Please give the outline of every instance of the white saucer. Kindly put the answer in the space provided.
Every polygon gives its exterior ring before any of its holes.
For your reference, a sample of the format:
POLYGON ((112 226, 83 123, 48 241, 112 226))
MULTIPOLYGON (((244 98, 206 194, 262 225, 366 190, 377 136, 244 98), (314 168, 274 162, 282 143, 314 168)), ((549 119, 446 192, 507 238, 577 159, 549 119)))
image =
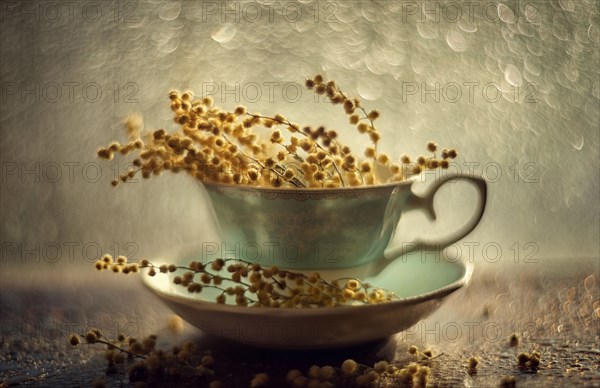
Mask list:
POLYGON ((410 327, 437 309, 445 297, 469 283, 473 268, 472 264, 459 259, 435 261, 430 252, 426 257, 417 252, 395 259, 377 277, 366 280, 374 286, 387 289, 399 296, 400 300, 382 304, 325 308, 252 308, 217 304, 212 293, 204 291, 198 294, 189 294, 185 288, 173 284, 168 275, 161 274, 151 277, 144 272, 143 283, 175 312, 208 335, 214 335, 253 345, 274 348, 299 349, 331 348, 355 345, 387 337, 410 327))

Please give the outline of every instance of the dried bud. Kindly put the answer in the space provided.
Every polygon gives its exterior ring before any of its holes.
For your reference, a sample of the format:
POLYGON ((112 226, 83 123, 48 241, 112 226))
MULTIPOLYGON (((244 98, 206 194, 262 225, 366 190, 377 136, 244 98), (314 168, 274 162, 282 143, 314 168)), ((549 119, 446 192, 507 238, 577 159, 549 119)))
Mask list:
POLYGON ((380 115, 378 111, 377 110, 373 110, 369 112, 367 117, 368 117, 369 120, 373 121, 377 119, 380 115))

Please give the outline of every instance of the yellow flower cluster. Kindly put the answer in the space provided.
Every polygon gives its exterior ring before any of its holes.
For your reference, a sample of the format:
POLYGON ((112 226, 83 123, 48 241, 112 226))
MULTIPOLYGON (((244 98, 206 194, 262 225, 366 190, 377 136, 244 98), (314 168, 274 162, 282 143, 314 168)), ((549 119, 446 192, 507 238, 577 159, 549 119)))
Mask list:
POLYGON ((180 346, 173 346, 170 350, 156 349, 157 335, 152 334, 142 339, 132 338, 119 333, 117 340, 108 340, 99 329, 92 329, 83 336, 72 333, 68 341, 71 345, 76 346, 82 343, 81 336, 85 339, 86 344, 102 344, 106 346, 104 356, 108 363, 108 371, 115 374, 118 370, 117 365, 124 364, 126 358, 130 360, 134 359, 138 360, 129 363, 128 372, 130 381, 134 382, 148 380, 154 378, 175 377, 182 376, 212 380, 208 386, 213 387, 222 387, 222 383, 214 378, 214 372, 212 368, 214 364, 214 358, 210 353, 206 353, 198 363, 192 361, 192 356, 198 347, 194 342, 189 341, 180 346))
MULTIPOLYGON (((76 346, 82 343, 106 345, 105 358, 108 362, 108 369, 114 373, 118 372, 117 366, 129 358, 128 374, 131 381, 146 381, 150 383, 164 381, 164 378, 185 377, 196 383, 202 382, 212 388, 222 387, 224 384, 218 379, 214 369, 216 362, 210 351, 200 349, 196 343, 188 341, 178 346, 174 346, 170 349, 156 349, 157 335, 153 334, 142 339, 138 339, 119 334, 116 340, 110 341, 97 329, 92 329, 84 335, 72 334, 69 339, 71 345, 76 346)), ((368 387, 390 386, 407 387, 426 387, 430 382, 432 361, 443 354, 434 355, 430 350, 420 351, 415 345, 408 347, 408 353, 417 357, 415 360, 400 364, 381 360, 374 362, 372 366, 359 363, 353 359, 347 359, 338 366, 326 365, 312 365, 304 372, 298 369, 290 369, 284 377, 289 387, 324 387, 345 386, 368 387)), ((263 372, 254 374, 249 383, 250 387, 270 386, 271 376, 263 372)), ((478 357, 470 357, 468 361, 469 373, 474 373, 479 362, 478 357)), ((541 357, 539 352, 535 351, 528 355, 528 360, 541 357)))
POLYGON ((517 360, 520 368, 525 369, 530 369, 535 372, 539 367, 541 358, 541 353, 537 350, 535 350, 530 353, 524 352, 518 353, 517 360))
POLYGON ((128 264, 127 257, 120 255, 115 261, 110 254, 104 254, 102 258, 95 263, 96 269, 101 270, 111 270, 116 273, 121 272, 126 274, 131 272, 134 273, 139 272, 140 267, 138 263, 134 263, 128 264))
POLYGON ((357 279, 341 279, 327 282, 317 272, 308 275, 298 272, 280 269, 276 266, 265 268, 258 264, 231 259, 219 259, 206 263, 193 261, 187 266, 165 265, 156 266, 144 258, 138 263, 128 264, 125 256, 119 256, 116 261, 108 254, 96 263, 97 270, 110 270, 114 272, 133 273, 148 267, 150 276, 154 276, 159 272, 164 274, 178 271, 182 272, 172 277, 173 283, 186 288, 191 293, 200 293, 205 287, 220 290, 216 303, 225 304, 230 297, 238 306, 285 308, 328 307, 357 304, 375 304, 398 300, 397 296, 389 291, 374 287, 357 279))
MULTIPOLYGON (((215 359, 210 352, 201 352, 196 343, 189 341, 180 346, 174 346, 169 349, 156 349, 157 335, 153 334, 141 340, 119 334, 115 341, 108 340, 98 329, 92 329, 85 335, 72 334, 69 339, 71 345, 76 346, 82 343, 81 337, 89 344, 101 344, 106 346, 104 357, 108 363, 108 370, 112 373, 118 373, 118 365, 124 364, 127 358, 129 379, 133 382, 144 381, 149 383, 162 381, 166 378, 184 377, 198 383, 202 381, 212 388, 225 386, 217 377, 214 370, 215 359)), ((288 385, 294 387, 328 387, 341 386, 376 387, 386 383, 402 387, 425 387, 429 381, 431 370, 429 366, 416 362, 412 362, 403 366, 393 364, 384 360, 377 361, 371 366, 358 363, 352 359, 347 359, 338 367, 327 365, 321 366, 313 365, 304 373, 298 369, 289 370, 285 376, 288 385)), ((266 372, 255 373, 249 383, 249 387, 258 387, 269 386, 270 377, 266 372)))
POLYGON ((430 373, 430 368, 416 363, 411 363, 402 368, 385 361, 376 361, 372 367, 367 365, 359 364, 352 359, 346 359, 338 369, 328 365, 320 367, 316 365, 311 366, 305 375, 298 369, 290 370, 287 374, 286 379, 290 386, 295 387, 333 387, 338 385, 345 386, 368 387, 380 386, 385 382, 391 383, 392 386, 409 387, 426 387, 430 373))
POLYGON ((448 168, 450 159, 457 157, 455 149, 443 149, 438 159, 436 143, 428 143, 427 148, 431 155, 418 157, 414 162, 407 156, 403 156, 395 164, 388 155, 377 151, 380 134, 374 123, 381 116, 377 110, 366 111, 357 98, 348 98, 334 81, 325 81, 320 74, 306 81, 307 88, 314 89, 317 94, 326 95, 331 103, 341 105, 358 132, 367 135, 371 144, 364 151, 364 156, 359 157, 340 141, 337 131, 320 127, 302 126, 289 120, 282 115, 266 116, 256 113, 249 113, 243 105, 230 112, 214 106, 211 98, 194 99, 192 92, 172 91, 169 95, 175 122, 181 127, 173 135, 161 128, 144 136, 140 135, 141 118, 135 117, 126 122, 129 138, 127 143, 114 142, 98 151, 98 157, 110 160, 118 153, 125 155, 136 152, 132 167, 111 183, 115 186, 130 179, 140 172, 145 179, 168 170, 174 172, 185 171, 200 180, 220 183, 275 187, 328 188, 371 185, 404 180, 426 169, 448 168), (387 173, 377 173, 387 169, 387 173))

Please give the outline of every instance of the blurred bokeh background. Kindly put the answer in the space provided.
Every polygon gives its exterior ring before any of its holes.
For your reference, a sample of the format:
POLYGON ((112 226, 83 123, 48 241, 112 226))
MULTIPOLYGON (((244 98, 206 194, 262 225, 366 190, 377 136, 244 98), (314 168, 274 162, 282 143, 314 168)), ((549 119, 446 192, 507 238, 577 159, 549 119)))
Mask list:
MULTIPOLYGON (((173 256, 202 243, 216 240, 201 187, 189 176, 168 174, 152 180, 110 187, 117 170, 127 167, 124 158, 108 163, 95 158, 97 147, 125 137, 121 121, 132 112, 143 114, 145 129, 174 129, 167 93, 172 89, 192 89, 197 96, 211 95, 218 105, 231 109, 241 103, 260 113, 281 113, 294 121, 338 129, 349 144, 357 149, 366 140, 354 132, 341 108, 315 100, 315 95, 303 88, 304 79, 318 73, 335 80, 350 95, 361 97, 366 107, 380 110, 381 149, 398 158, 402 154, 419 155, 429 139, 444 147, 456 147, 460 153, 453 170, 484 175, 489 181, 489 203, 479 228, 454 248, 483 266, 539 263, 576 258, 598 260, 600 227, 599 145, 600 127, 600 4, 597 0, 432 2, 402 1, 128 1, 8 1, 0 3, 0 56, 1 260, 4 275, 24 266, 36 266, 44 271, 68 271, 89 267, 104 252, 140 257, 173 256)), ((458 186, 447 188, 438 204, 441 222, 434 228, 421 214, 410 214, 401 221, 399 240, 408 241, 415 236, 443 234, 464 220, 473 207, 473 194, 458 186)))

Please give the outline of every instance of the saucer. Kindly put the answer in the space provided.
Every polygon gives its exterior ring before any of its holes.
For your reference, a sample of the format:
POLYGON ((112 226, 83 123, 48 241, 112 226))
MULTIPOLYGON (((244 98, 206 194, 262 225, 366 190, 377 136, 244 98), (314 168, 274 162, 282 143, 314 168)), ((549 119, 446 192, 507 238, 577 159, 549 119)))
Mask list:
POLYGON ((427 256, 414 252, 394 259, 377 277, 366 279, 372 286, 386 289, 395 293, 400 299, 387 303, 329 308, 285 308, 245 307, 215 303, 215 296, 209 288, 198 294, 190 294, 185 288, 172 284, 170 275, 158 274, 153 277, 143 273, 143 283, 176 313, 206 334, 225 338, 256 346, 285 349, 313 349, 351 346, 384 338, 409 328, 436 310, 447 296, 469 283, 473 269, 473 265, 460 259, 444 259, 442 255, 436 255, 439 260, 433 259, 430 251, 427 256))

